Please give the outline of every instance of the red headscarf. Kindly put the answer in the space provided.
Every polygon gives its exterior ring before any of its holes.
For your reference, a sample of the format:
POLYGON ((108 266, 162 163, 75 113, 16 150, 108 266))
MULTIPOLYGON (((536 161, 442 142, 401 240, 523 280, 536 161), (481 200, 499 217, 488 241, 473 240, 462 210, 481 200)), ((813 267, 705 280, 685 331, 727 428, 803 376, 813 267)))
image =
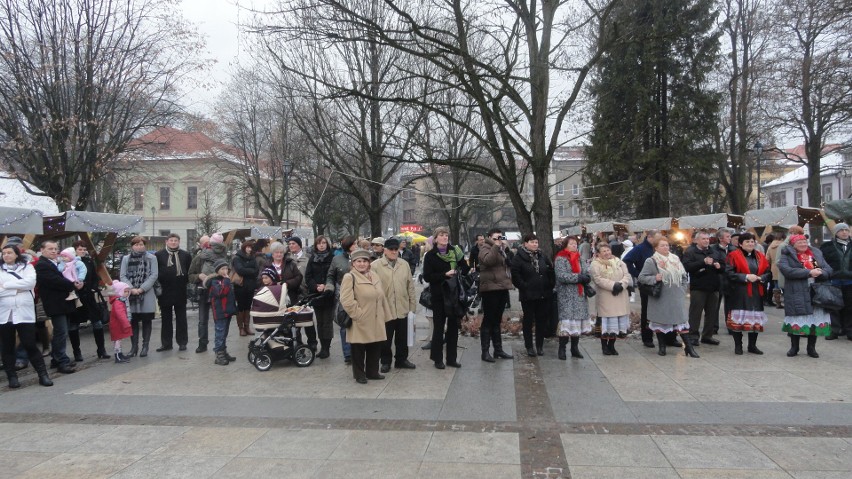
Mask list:
MULTIPOLYGON (((802 264, 805 268, 810 269, 814 269, 815 265, 814 256, 809 246, 804 252, 800 252, 796 249, 797 258, 802 264)), ((795 243, 802 240, 808 241, 804 235, 792 235, 790 238, 790 245, 795 248, 795 243)))
MULTIPOLYGON (((557 258, 559 257, 566 258, 571 266, 572 272, 578 275, 581 271, 580 256, 579 252, 575 251, 568 251, 567 249, 563 249, 557 254, 557 258)), ((578 283, 578 294, 582 297, 584 294, 583 284, 578 283)))

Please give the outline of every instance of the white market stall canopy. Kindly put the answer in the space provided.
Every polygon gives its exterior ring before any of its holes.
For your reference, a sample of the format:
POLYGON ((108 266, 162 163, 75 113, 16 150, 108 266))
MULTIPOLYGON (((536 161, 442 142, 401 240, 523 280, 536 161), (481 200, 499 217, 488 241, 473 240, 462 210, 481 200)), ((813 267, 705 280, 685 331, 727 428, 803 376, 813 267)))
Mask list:
POLYGON ((16 234, 20 235, 33 234, 42 234, 43 230, 43 215, 41 211, 33 209, 29 209, 8 207, 0 207, 0 234, 16 234))
POLYGON ((252 225, 247 227, 230 230, 223 232, 226 244, 230 244, 234 240, 243 240, 248 237, 255 239, 281 239, 292 234, 293 229, 287 229, 281 226, 252 225))
POLYGON ((628 230, 632 232, 641 232, 651 230, 670 230, 672 227, 672 218, 668 217, 664 217, 662 218, 647 219, 637 220, 633 220, 628 223, 628 230))
POLYGON ((768 226, 779 226, 787 228, 794 225, 803 226, 810 223, 822 223, 821 209, 796 206, 784 207, 750 210, 745 213, 745 227, 750 228, 768 226))
POLYGON ((145 224, 143 216, 81 211, 67 211, 59 215, 44 217, 44 237, 71 236, 83 232, 90 233, 113 233, 119 235, 123 235, 143 232, 145 224))
POLYGON ((610 233, 626 231, 628 230, 627 225, 622 223, 614 222, 601 222, 599 223, 585 224, 586 234, 610 233))
POLYGON ((578 236, 583 234, 583 227, 578 225, 579 226, 572 226, 563 230, 563 233, 567 236, 578 236))
POLYGON ((712 214, 689 216, 683 216, 678 219, 678 227, 681 229, 718 229, 726 227, 737 227, 742 226, 744 220, 744 216, 725 213, 712 214))

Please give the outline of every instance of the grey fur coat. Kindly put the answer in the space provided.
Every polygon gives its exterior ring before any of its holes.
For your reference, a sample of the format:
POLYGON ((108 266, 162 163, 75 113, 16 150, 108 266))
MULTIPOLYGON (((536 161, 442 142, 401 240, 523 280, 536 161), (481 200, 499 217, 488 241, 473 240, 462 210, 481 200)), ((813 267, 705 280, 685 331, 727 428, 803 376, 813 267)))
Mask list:
MULTIPOLYGON (((659 298, 648 297, 648 320, 665 325, 676 325, 688 322, 686 306, 686 287, 688 283, 688 278, 684 273, 679 284, 663 285, 662 292, 659 298)), ((656 282, 658 270, 655 259, 651 257, 646 260, 638 278, 638 283, 652 285, 656 282)))
MULTIPOLYGON (((588 302, 585 295, 579 293, 579 283, 578 285, 579 274, 573 272, 568 259, 564 257, 556 257, 555 264, 556 292, 558 305, 559 320, 589 320, 588 302)), ((581 272, 588 274, 585 263, 581 260, 581 272)))

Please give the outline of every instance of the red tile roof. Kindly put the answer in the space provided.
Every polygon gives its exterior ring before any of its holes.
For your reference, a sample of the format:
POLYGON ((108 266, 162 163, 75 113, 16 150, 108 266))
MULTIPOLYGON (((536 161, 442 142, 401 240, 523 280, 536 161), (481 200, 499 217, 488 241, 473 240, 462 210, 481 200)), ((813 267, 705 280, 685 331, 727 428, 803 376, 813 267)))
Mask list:
POLYGON ((147 134, 135 139, 130 143, 129 148, 136 150, 143 150, 149 154, 156 156, 195 156, 206 153, 211 154, 218 152, 223 152, 234 155, 238 153, 234 148, 217 141, 200 132, 189 132, 169 127, 160 127, 147 134))

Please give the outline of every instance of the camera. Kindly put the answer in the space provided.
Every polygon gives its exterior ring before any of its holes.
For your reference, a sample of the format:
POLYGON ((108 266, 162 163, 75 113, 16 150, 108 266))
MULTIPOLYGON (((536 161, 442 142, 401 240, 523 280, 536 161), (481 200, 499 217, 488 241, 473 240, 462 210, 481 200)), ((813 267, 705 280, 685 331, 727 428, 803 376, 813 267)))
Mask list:
POLYGON ((500 235, 497 239, 502 241, 506 241, 507 239, 507 237, 503 235, 500 235))

